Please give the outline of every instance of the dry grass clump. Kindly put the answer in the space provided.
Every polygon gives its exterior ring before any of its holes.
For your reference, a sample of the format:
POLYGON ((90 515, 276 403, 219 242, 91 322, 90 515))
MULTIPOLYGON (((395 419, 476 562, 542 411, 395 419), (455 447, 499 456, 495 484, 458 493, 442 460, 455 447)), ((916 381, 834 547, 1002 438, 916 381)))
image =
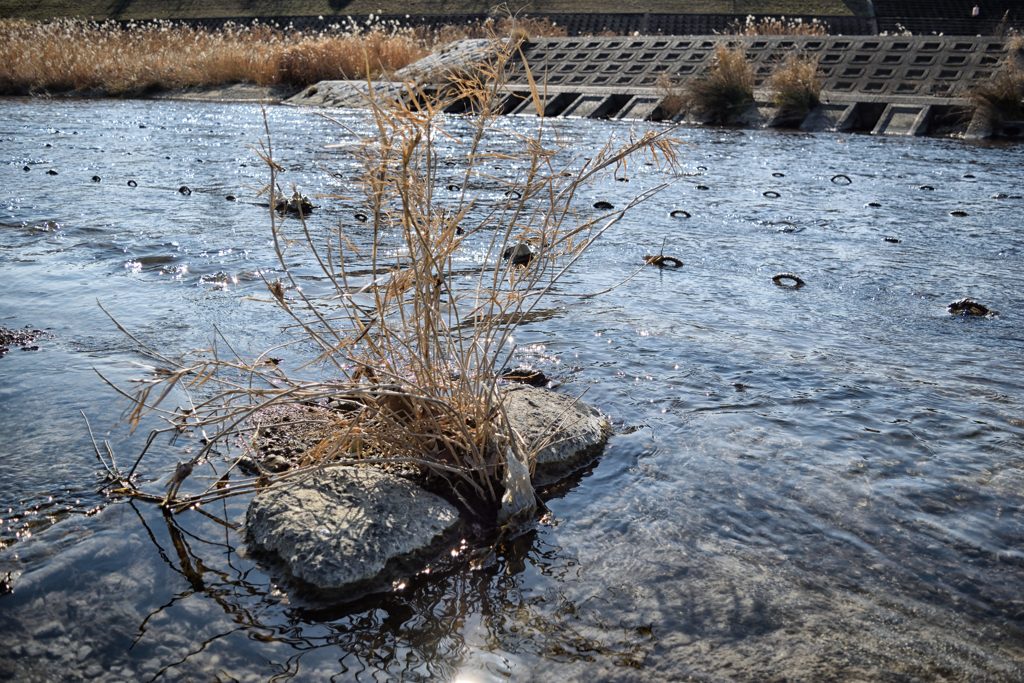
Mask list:
POLYGON ((720 44, 716 49, 714 62, 706 74, 699 78, 691 79, 687 87, 687 106, 690 113, 709 123, 724 124, 732 122, 746 112, 753 103, 753 70, 742 49, 732 49, 720 44))
POLYGON ((333 26, 321 32, 309 34, 256 23, 247 26, 229 25, 214 31, 168 22, 150 22, 126 24, 65 19, 51 22, 0 20, 0 94, 25 94, 37 92, 95 92, 116 95, 135 94, 151 90, 220 85, 237 82, 300 87, 325 78, 372 78, 409 64, 428 53, 428 46, 415 37, 412 30, 379 24, 368 26, 333 26))
POLYGON ((667 74, 662 73, 657 79, 656 86, 661 97, 656 118, 662 120, 669 120, 673 119, 686 109, 687 100, 685 91, 682 85, 667 74))
POLYGON ((883 31, 878 34, 882 36, 912 37, 914 35, 912 31, 908 29, 903 25, 896 21, 894 31, 883 31))
POLYGON ((320 31, 303 32, 255 22, 246 26, 229 24, 215 31, 167 21, 120 23, 63 19, 47 22, 0 19, 0 94, 16 94, 72 92, 127 95, 152 91, 243 82, 264 86, 279 85, 299 89, 321 80, 375 78, 385 76, 429 54, 434 47, 469 37, 512 34, 522 41, 535 36, 565 36, 565 30, 546 19, 506 17, 465 25, 434 28, 415 28, 372 18, 364 24, 350 19, 346 24, 333 24, 320 31))
POLYGON ((738 21, 734 22, 727 28, 726 33, 730 34, 752 36, 793 35, 812 36, 825 36, 830 34, 828 24, 815 18, 805 23, 801 18, 771 17, 756 17, 752 15, 748 15, 743 22, 738 21))
POLYGON ((391 34, 380 31, 372 31, 359 35, 319 36, 303 39, 282 49, 276 56, 277 69, 275 82, 300 88, 322 80, 375 78, 383 74, 388 74, 417 60, 428 54, 428 50, 407 31, 391 34))
POLYGON ((1024 67, 1011 55, 996 73, 988 80, 973 87, 968 94, 977 114, 982 116, 993 129, 998 129, 1004 121, 1024 121, 1024 67))
POLYGON ((1024 35, 1011 29, 1006 41, 1006 47, 1012 61, 1020 66, 1024 59, 1024 35))
POLYGON ((773 102, 779 109, 781 114, 794 117, 803 116, 818 104, 822 85, 821 78, 818 71, 818 59, 814 57, 791 53, 769 78, 767 85, 772 92, 773 102))
MULTIPOLYGON (((128 475, 108 465, 109 478, 125 493, 157 500, 173 511, 235 495, 334 464, 367 464, 414 468, 467 508, 500 521, 529 515, 536 503, 530 480, 539 443, 528 443, 509 427, 496 379, 516 349, 512 335, 519 323, 537 315, 561 278, 633 204, 601 215, 577 215, 574 200, 582 186, 603 173, 612 173, 634 153, 648 153, 658 162, 675 161, 666 131, 646 133, 618 147, 589 152, 585 160, 550 136, 542 118, 534 135, 510 135, 492 129, 500 99, 501 76, 518 43, 509 40, 451 96, 471 100, 471 132, 449 135, 443 110, 453 102, 421 95, 412 103, 369 96, 374 125, 359 147, 366 223, 337 226, 324 236, 302 218, 269 216, 281 277, 268 284, 270 299, 293 320, 297 344, 317 349, 324 380, 292 378, 267 357, 243 358, 227 344, 180 360, 146 347, 160 367, 128 394, 134 401, 133 421, 148 411, 162 413, 173 425, 166 431, 202 433, 205 444, 190 462, 179 464, 163 497, 140 490, 128 475), (306 417, 326 434, 296 460, 298 467, 279 474, 263 470, 255 477, 243 477, 215 453, 231 453, 241 438, 250 453, 259 448, 260 436, 253 427, 268 410, 287 405, 316 407, 306 417), (172 389, 201 395, 186 408, 165 408, 172 389), (323 275, 313 284, 302 262, 318 264, 323 275), (459 169, 442 162, 455 146, 459 169), (485 194, 470 189, 483 178, 489 186, 485 194), (193 489, 180 496, 178 489, 186 478, 193 489), (516 173, 496 177, 495 164, 516 173), (508 257, 527 248, 529 258, 508 257)), ((277 195, 277 168, 268 136, 261 153, 270 171, 271 206, 277 195)), ((539 92, 534 88, 535 105, 542 109, 539 92)))

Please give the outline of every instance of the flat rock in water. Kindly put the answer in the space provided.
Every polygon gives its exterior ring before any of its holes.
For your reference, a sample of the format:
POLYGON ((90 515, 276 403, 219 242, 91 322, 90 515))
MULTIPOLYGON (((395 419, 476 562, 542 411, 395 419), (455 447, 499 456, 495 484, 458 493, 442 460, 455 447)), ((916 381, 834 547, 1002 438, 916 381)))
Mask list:
POLYGON ((581 466, 604 446, 611 431, 609 421, 597 411, 575 398, 540 388, 522 385, 509 387, 504 392, 506 413, 513 429, 530 445, 539 445, 533 481, 535 485, 542 486, 553 482, 581 466))
POLYGON ((361 586, 371 589, 387 587, 394 573, 416 570, 405 565, 434 550, 459 520, 457 510, 445 500, 398 476, 363 467, 340 467, 327 469, 303 479, 266 490, 255 497, 248 509, 246 524, 250 548, 278 556, 293 577, 322 590, 337 590, 361 586))
POLYGON ((297 105, 342 108, 367 108, 371 97, 371 89, 374 97, 387 101, 401 97, 404 91, 404 83, 396 81, 373 81, 371 85, 365 80, 332 80, 319 82, 308 87, 286 100, 286 104, 297 105))
POLYGON ((240 103, 257 102, 268 103, 279 102, 290 94, 288 88, 277 86, 259 86, 252 84, 237 83, 221 86, 202 86, 180 89, 157 93, 152 95, 152 99, 216 102, 235 102, 240 103))

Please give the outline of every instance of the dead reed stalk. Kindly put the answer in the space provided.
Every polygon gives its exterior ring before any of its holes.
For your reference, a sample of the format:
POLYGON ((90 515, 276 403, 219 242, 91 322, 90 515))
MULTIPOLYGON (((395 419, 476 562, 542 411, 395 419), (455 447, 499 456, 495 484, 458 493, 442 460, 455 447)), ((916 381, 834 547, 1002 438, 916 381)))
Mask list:
MULTIPOLYGON (((293 322, 297 342, 319 349, 315 365, 326 368, 322 381, 299 381, 261 357, 244 359, 227 344, 182 362, 144 346, 161 368, 122 394, 132 397, 134 423, 146 412, 162 411, 174 429, 204 433, 205 445, 181 472, 186 479, 204 467, 208 487, 180 495, 176 473, 162 502, 173 510, 244 492, 317 468, 352 462, 414 469, 449 497, 486 518, 515 516, 525 510, 509 508, 511 499, 534 501, 530 481, 536 448, 513 432, 505 417, 497 376, 515 352, 514 330, 553 295, 555 285, 624 213, 658 189, 649 190, 625 208, 579 218, 574 200, 582 187, 640 153, 670 165, 676 160, 667 130, 646 133, 620 146, 596 150, 584 162, 552 138, 542 117, 534 133, 497 140, 493 125, 508 61, 520 53, 517 41, 496 41, 494 53, 438 98, 411 87, 407 98, 390 100, 371 91, 367 102, 374 130, 363 138, 357 155, 363 167, 362 190, 368 221, 356 227, 339 225, 327 239, 315 236, 306 217, 269 216, 282 279, 267 283, 273 300, 293 322), (322 435, 295 457, 292 468, 280 474, 262 470, 259 457, 261 416, 280 406, 302 407, 322 435), (496 163, 518 170, 500 202, 484 202, 470 189, 496 163), (237 451, 239 438, 260 472, 235 484, 212 450, 237 451), (326 293, 310 295, 293 270, 298 250, 320 268, 326 293), (472 133, 456 137, 446 130, 451 118, 442 112, 457 99, 466 101, 472 133), (440 145, 458 145, 460 183, 452 184, 441 158, 440 145), (161 408, 174 389, 204 395, 185 410, 161 408), (368 252, 357 250, 348 230, 370 231, 368 252), (522 247, 529 258, 508 257, 522 247), (475 253, 474 266, 458 265, 475 253), (458 190, 453 200, 445 184, 458 190)), ((270 172, 271 207, 275 204, 278 170, 269 133, 260 152, 270 172)), ((130 477, 116 476, 121 490, 132 492, 130 477)), ((531 93, 538 111, 544 110, 540 91, 531 93)))

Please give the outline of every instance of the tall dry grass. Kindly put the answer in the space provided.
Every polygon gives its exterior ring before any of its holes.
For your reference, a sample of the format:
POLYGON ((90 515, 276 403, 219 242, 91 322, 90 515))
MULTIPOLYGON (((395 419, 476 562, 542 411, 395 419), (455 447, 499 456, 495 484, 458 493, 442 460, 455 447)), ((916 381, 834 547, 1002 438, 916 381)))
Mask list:
POLYGON ((754 102, 753 91, 754 76, 752 68, 743 50, 730 48, 724 45, 718 45, 713 64, 703 76, 691 79, 686 87, 688 112, 706 122, 716 124, 725 124, 733 122, 746 112, 754 102))
POLYGON ((686 109, 687 101, 685 89, 678 81, 667 74, 661 74, 656 81, 656 86, 661 100, 658 106, 657 119, 662 120, 673 120, 686 109))
MULTIPOLYGON (((412 467, 451 498, 485 518, 504 520, 529 517, 535 503, 530 478, 539 444, 513 431, 506 417, 497 376, 515 352, 514 333, 520 323, 537 315, 552 297, 570 296, 556 291, 556 284, 627 210, 659 188, 650 189, 629 205, 605 213, 579 213, 574 200, 586 184, 613 172, 635 154, 646 154, 659 162, 675 162, 667 128, 581 155, 560 142, 540 117, 534 133, 512 136, 493 130, 507 61, 518 52, 518 40, 497 43, 497 49, 442 100, 420 93, 407 101, 368 97, 374 127, 362 140, 356 155, 363 165, 361 192, 367 215, 366 224, 339 225, 324 238, 305 219, 268 214, 281 277, 268 285, 269 297, 292 321, 297 343, 317 348, 325 380, 294 380, 266 357, 243 358, 227 344, 180 360, 151 347, 141 347, 160 367, 124 393, 134 401, 133 421, 148 412, 162 413, 173 425, 168 431, 186 430, 204 434, 206 446, 169 476, 167 494, 147 493, 108 461, 109 478, 122 492, 159 501, 174 511, 255 490, 293 476, 314 476, 318 469, 340 463, 412 467), (252 425, 271 408, 290 405, 310 408, 311 433, 323 434, 288 473, 242 477, 215 454, 236 451, 236 438, 259 450, 260 436, 252 425), (470 101, 472 132, 450 136, 444 111, 457 98, 470 101), (470 187, 485 176, 488 183, 505 183, 504 199, 485 203, 470 187), (451 196, 452 168, 442 162, 442 149, 459 146, 458 194, 451 196), (292 272, 302 262, 319 264, 324 291, 314 296, 306 271, 292 272), (186 409, 164 407, 176 390, 199 395, 186 409), (495 178, 495 165, 518 169, 514 183, 495 178), (517 265, 507 256, 515 247, 529 248, 532 257, 517 265), (357 249, 349 231, 372 234, 367 248, 357 249)), ((268 132, 261 154, 269 169, 271 205, 275 204, 278 170, 268 132)), ((531 93, 538 111, 544 110, 539 90, 531 93)))
POLYGON ((769 77, 767 85, 772 92, 773 103, 779 108, 781 114, 790 117, 802 117, 818 104, 822 86, 822 82, 818 69, 818 58, 791 52, 769 77))
POLYGON ((63 19, 47 22, 0 19, 0 94, 58 93, 69 92, 127 95, 150 91, 246 82, 264 86, 284 85, 296 90, 320 80, 375 78, 385 76, 425 56, 435 47, 468 37, 515 33, 521 37, 565 35, 565 30, 544 19, 505 17, 460 26, 414 27, 378 20, 333 24, 319 31, 305 32, 265 24, 231 25, 212 30, 166 21, 120 23, 63 19))
POLYGON ((1006 47, 1010 61, 1019 66, 1024 66, 1024 35, 1012 29, 1006 39, 1006 47))
POLYGON ((277 83, 300 87, 323 80, 376 78, 385 75, 416 61, 429 53, 428 46, 416 39, 412 32, 405 30, 395 33, 374 30, 359 35, 319 36, 304 38, 286 46, 275 54, 277 83))
POLYGON ((262 85, 285 85, 298 88, 324 78, 355 79, 378 76, 402 67, 429 53, 429 46, 419 40, 411 29, 381 25, 365 27, 337 27, 310 34, 255 23, 247 26, 229 25, 214 31, 167 22, 121 24, 67 19, 44 23, 0 19, 0 94, 79 92, 119 95, 140 93, 156 89, 170 89, 244 82, 262 85))
POLYGON ((743 22, 735 21, 726 29, 725 33, 737 35, 756 36, 789 35, 816 36, 824 36, 829 34, 829 26, 824 22, 816 18, 806 22, 800 18, 772 17, 756 17, 752 15, 748 15, 743 22))
POLYGON ((976 85, 969 91, 968 96, 977 114, 983 117, 991 128, 996 130, 1006 121, 1024 121, 1024 67, 1012 52, 1003 64, 990 79, 976 85))

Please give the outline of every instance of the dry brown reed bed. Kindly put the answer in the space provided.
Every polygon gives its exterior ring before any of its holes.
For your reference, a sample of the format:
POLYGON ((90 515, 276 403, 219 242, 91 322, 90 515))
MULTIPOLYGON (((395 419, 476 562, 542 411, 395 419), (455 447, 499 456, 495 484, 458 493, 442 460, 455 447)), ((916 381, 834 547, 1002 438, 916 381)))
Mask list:
POLYGON ((256 23, 246 26, 229 25, 215 31, 166 22, 120 24, 113 22, 96 23, 78 20, 61 20, 47 23, 6 20, 0 21, 0 93, 12 94, 74 92, 122 95, 198 86, 211 86, 239 82, 300 87, 321 78, 371 78, 401 67, 425 55, 429 49, 409 31, 392 30, 376 25, 365 30, 328 31, 312 34, 290 31, 256 23))
POLYGON ((790 53, 771 75, 767 84, 772 93, 773 102, 783 114, 796 117, 802 117, 818 104, 823 83, 818 68, 818 60, 815 56, 790 53))
POLYGON ((415 29, 385 22, 335 24, 320 31, 305 32, 263 24, 229 25, 213 30, 163 21, 124 24, 67 19, 46 22, 0 19, 0 94, 75 93, 121 96, 173 89, 243 83, 298 89, 323 79, 358 79, 382 77, 421 58, 438 45, 493 30, 516 30, 534 35, 558 34, 560 29, 545 22, 507 18, 496 22, 432 29, 415 29))
POLYGON ((1007 57, 995 74, 987 81, 972 88, 969 95, 976 111, 987 120, 990 126, 998 127, 1005 121, 1017 121, 1024 120, 1024 36, 1015 33, 1006 39, 1007 57))
MULTIPOLYGON (((515 351, 513 332, 551 297, 556 284, 625 212, 658 188, 646 192, 629 205, 598 214, 577 212, 574 200, 583 186, 620 168, 632 155, 644 155, 659 163, 674 164, 674 146, 664 128, 582 156, 560 144, 540 117, 535 132, 493 143, 502 76, 519 42, 500 42, 493 57, 451 81, 446 94, 391 101, 371 94, 368 103, 375 126, 362 140, 357 156, 363 165, 362 193, 368 220, 352 229, 373 234, 368 247, 358 250, 341 224, 325 237, 316 237, 303 217, 268 215, 282 277, 268 284, 268 303, 278 306, 290 320, 298 343, 318 350, 324 381, 294 380, 264 355, 246 359, 221 336, 215 347, 180 358, 139 343, 140 350, 154 360, 152 373, 119 392, 133 400, 132 424, 148 413, 164 417, 169 427, 152 435, 188 433, 202 437, 202 448, 170 474, 148 468, 142 453, 128 472, 117 468, 111 454, 96 450, 106 468, 111 490, 162 503, 170 511, 201 506, 224 497, 249 493, 294 476, 315 476, 320 468, 352 463, 412 468, 454 500, 483 517, 503 521, 530 517, 536 503, 530 480, 539 444, 513 431, 505 415, 497 378, 515 351), (259 418, 272 408, 288 405, 314 407, 307 418, 318 423, 311 433, 326 433, 287 472, 239 475, 239 459, 260 449, 259 418), (454 200, 444 191, 447 173, 438 148, 460 145, 462 189, 500 163, 518 169, 516 181, 507 183, 506 200, 483 208, 466 189, 454 200), (443 112, 454 98, 469 100, 473 133, 450 137, 443 112), (288 266, 304 261, 319 264, 328 293, 312 296, 288 266), (529 248, 531 257, 516 265, 507 254, 512 247, 529 248), (455 266, 469 253, 477 254, 478 267, 455 266)), ((260 153, 270 172, 271 207, 276 203, 278 170, 268 132, 260 153)), ((533 87, 534 105, 543 112, 540 91, 533 87)))

